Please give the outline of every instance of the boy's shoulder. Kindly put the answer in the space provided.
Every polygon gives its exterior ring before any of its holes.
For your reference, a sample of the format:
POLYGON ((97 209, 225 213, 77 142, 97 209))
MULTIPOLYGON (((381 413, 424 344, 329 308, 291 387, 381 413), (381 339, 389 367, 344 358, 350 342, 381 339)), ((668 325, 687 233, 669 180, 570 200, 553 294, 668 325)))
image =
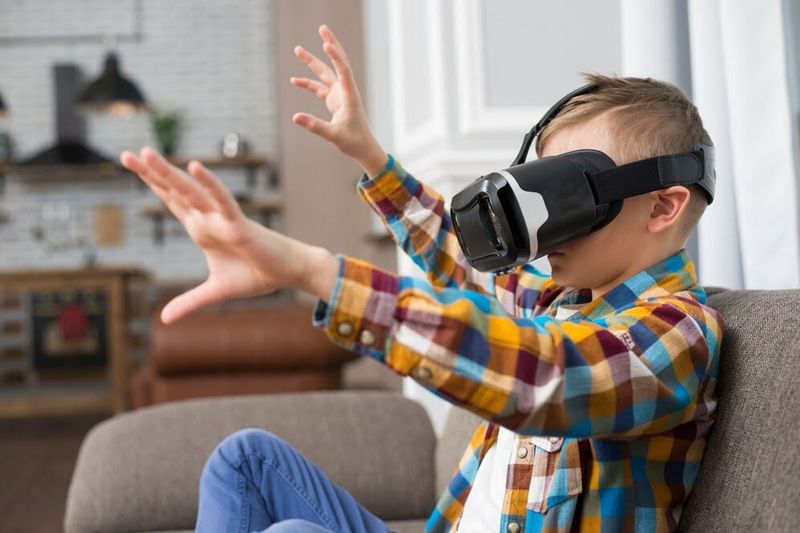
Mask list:
POLYGON ((660 305, 673 307, 692 319, 703 327, 708 328, 720 336, 724 324, 722 314, 707 303, 707 294, 703 287, 696 285, 686 289, 672 293, 668 293, 654 297, 644 301, 656 303, 660 305))
POLYGON ((634 338, 639 349, 653 349, 656 344, 665 352, 673 357, 688 350, 696 364, 707 365, 713 376, 719 356, 724 324, 720 313, 707 304, 705 289, 696 285, 679 291, 662 293, 637 299, 624 309, 618 310, 602 322, 609 325, 609 329, 624 341, 633 344, 634 338))

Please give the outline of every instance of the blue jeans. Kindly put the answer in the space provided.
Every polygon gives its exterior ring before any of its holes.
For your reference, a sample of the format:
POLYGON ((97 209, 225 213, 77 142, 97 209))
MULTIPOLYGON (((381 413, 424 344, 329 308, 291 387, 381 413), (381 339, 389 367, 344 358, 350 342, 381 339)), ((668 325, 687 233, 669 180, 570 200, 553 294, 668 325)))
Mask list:
POLYGON ((202 533, 302 532, 313 533, 387 533, 387 528, 383 522, 360 505, 347 491, 331 482, 325 474, 279 437, 262 430, 246 429, 232 434, 219 444, 207 461, 200 482, 199 509, 195 531, 202 533))

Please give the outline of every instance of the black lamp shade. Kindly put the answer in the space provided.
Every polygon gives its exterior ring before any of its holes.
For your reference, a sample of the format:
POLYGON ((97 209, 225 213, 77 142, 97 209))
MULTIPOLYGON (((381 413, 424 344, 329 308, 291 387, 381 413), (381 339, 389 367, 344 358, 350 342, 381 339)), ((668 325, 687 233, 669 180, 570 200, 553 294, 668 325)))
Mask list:
POLYGON ((141 91, 133 82, 122 76, 119 67, 119 60, 115 53, 111 52, 106 56, 103 72, 99 78, 86 86, 81 95, 79 101, 80 106, 88 109, 115 114, 127 114, 148 109, 147 103, 141 91))

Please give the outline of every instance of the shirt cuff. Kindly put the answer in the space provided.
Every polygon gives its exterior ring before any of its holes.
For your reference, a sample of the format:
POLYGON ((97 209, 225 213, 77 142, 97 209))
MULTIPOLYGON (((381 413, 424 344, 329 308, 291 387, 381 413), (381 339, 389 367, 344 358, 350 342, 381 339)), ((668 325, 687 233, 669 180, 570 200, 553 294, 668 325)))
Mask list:
POLYGON ((389 160, 385 168, 377 175, 371 178, 364 172, 356 186, 358 194, 377 211, 387 222, 399 217, 403 208, 412 197, 406 187, 408 186, 415 187, 407 182, 408 175, 404 168, 389 153, 389 160))
POLYGON ((395 162, 394 158, 392 154, 388 154, 388 160, 385 166, 374 178, 370 178, 366 172, 363 173, 360 182, 369 181, 373 181, 378 179, 384 175, 394 167, 395 162))
POLYGON ((326 300, 320 298, 315 305, 312 316, 312 326, 319 328, 326 328, 330 321, 331 309, 329 303, 336 300, 341 284, 341 279, 343 268, 343 256, 340 254, 334 254, 339 264, 336 281, 330 295, 326 300))
POLYGON ((351 351, 385 362, 386 344, 395 321, 395 312, 397 305, 398 281, 396 276, 364 261, 337 254, 339 262, 339 271, 331 294, 327 301, 319 300, 314 309, 312 324, 316 327, 323 329, 331 341, 351 351))

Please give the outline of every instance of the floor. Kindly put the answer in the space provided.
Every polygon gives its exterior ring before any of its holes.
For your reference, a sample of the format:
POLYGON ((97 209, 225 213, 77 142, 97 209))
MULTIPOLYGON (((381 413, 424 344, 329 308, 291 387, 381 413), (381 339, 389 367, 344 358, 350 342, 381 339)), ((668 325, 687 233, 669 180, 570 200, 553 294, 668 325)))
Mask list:
POLYGON ((81 415, 79 416, 30 418, 22 419, 0 419, 0 521, 0 532, 34 531, 41 532, 61 532, 67 490, 79 448, 83 438, 90 428, 103 419, 106 415, 81 415))

